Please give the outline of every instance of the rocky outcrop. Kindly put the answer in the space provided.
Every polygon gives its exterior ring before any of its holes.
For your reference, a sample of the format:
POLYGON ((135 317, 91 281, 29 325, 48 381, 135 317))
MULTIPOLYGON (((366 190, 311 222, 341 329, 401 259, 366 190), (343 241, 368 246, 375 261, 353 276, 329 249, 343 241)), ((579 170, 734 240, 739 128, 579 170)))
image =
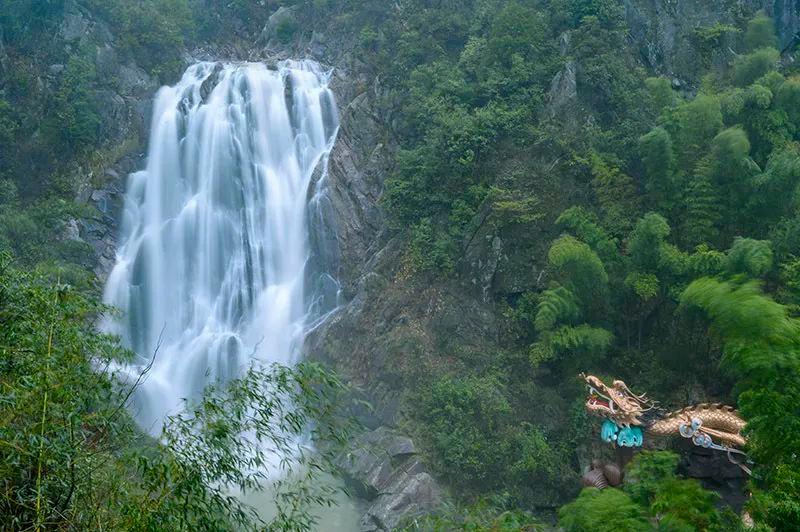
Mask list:
MULTIPOLYGON (((352 291, 352 284, 363 271, 365 262, 380 249, 379 235, 383 228, 383 216, 379 201, 383 188, 383 182, 388 174, 393 154, 391 147, 387 145, 385 126, 377 115, 376 104, 382 96, 380 82, 376 79, 348 102, 344 103, 340 100, 340 131, 329 162, 328 197, 331 203, 332 224, 330 228, 335 234, 341 259, 338 277, 352 291)), ((349 72, 337 69, 331 86, 338 97, 359 88, 352 86, 352 81, 347 79, 349 72)))
POLYGON ((792 46, 797 44, 800 32, 800 7, 796 0, 775 0, 763 2, 765 10, 775 20, 782 51, 786 51, 792 46))
POLYGON ((576 63, 573 61, 568 61, 552 80, 548 100, 548 110, 552 117, 565 107, 577 99, 576 63))
POLYGON ((280 34, 282 31, 286 31, 285 28, 296 27, 298 23, 296 13, 298 6, 290 6, 292 7, 281 6, 269 17, 267 22, 257 40, 256 44, 264 44, 268 46, 274 44, 275 40, 279 40, 286 37, 280 34))
MULTIPOLYGON (((62 19, 55 32, 68 52, 80 49, 93 61, 98 81, 90 88, 100 119, 100 143, 91 159, 70 169, 75 182, 76 201, 93 206, 94 213, 81 220, 68 220, 64 239, 88 243, 95 251, 95 272, 102 283, 113 265, 116 247, 116 239, 126 176, 141 163, 140 156, 146 141, 152 97, 160 84, 132 61, 124 59, 117 38, 106 24, 78 2, 67 0, 64 4, 62 19)), ((47 66, 45 82, 48 91, 54 91, 65 69, 62 63, 47 66)))
POLYGON ((698 447, 685 440, 680 442, 682 452, 678 470, 680 474, 699 480, 704 488, 714 491, 720 495, 720 505, 732 507, 737 512, 741 511, 748 498, 746 487, 749 479, 748 475, 737 465, 731 462, 725 453, 698 447))
POLYGON ((723 2, 702 0, 624 0, 624 6, 631 42, 646 66, 660 74, 694 84, 705 69, 713 65, 723 65, 732 59, 737 36, 736 32, 725 32, 715 37, 713 42, 703 43, 705 32, 718 24, 734 26, 761 9, 775 20, 782 49, 786 50, 793 42, 800 27, 800 14, 795 0, 740 0, 735 9, 723 2))
POLYGON ((417 455, 417 451, 412 440, 392 430, 383 427, 364 434, 355 442, 354 449, 341 459, 341 466, 347 476, 346 480, 352 489, 371 504, 360 522, 361 530, 365 532, 394 530, 402 521, 435 511, 443 500, 442 492, 417 455))

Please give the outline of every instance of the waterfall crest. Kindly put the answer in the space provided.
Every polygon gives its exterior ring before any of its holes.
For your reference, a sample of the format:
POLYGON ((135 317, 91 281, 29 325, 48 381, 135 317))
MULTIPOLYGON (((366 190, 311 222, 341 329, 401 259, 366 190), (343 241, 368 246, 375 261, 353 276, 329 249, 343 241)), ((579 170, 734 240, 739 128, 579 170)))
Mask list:
POLYGON ((125 197, 121 244, 105 290, 105 302, 122 310, 122 316, 106 321, 105 330, 122 336, 123 342, 138 354, 138 362, 125 369, 134 379, 150 361, 158 346, 154 364, 135 395, 133 411, 142 427, 157 433, 165 416, 179 410, 182 398, 196 398, 208 382, 234 378, 253 361, 293 364, 299 357, 310 311, 319 307, 306 287, 309 253, 308 212, 323 192, 328 159, 339 128, 336 102, 328 86, 329 74, 310 61, 284 61, 274 71, 259 63, 226 64, 207 62, 191 65, 177 85, 160 89, 154 103, 146 169, 130 175, 125 197))

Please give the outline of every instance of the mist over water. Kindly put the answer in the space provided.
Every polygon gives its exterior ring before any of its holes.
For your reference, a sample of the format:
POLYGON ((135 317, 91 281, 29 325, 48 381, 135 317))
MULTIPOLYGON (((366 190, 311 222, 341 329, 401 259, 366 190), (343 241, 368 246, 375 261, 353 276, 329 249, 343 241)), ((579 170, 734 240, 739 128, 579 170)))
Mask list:
POLYGON ((166 415, 178 412, 184 398, 196 399, 208 382, 236 378, 253 362, 292 364, 299 358, 307 327, 324 306, 320 301, 326 295, 305 285, 323 286, 330 292, 333 279, 323 271, 313 272, 321 282, 309 283, 309 215, 320 218, 315 206, 323 196, 328 157, 339 129, 335 99, 328 87, 329 74, 311 61, 285 61, 275 71, 259 63, 226 64, 207 62, 192 65, 177 85, 162 88, 155 97, 146 169, 130 175, 125 198, 121 244, 105 290, 105 302, 122 310, 122 315, 105 323, 106 330, 120 335, 140 358, 125 370, 134 380, 156 354, 153 366, 134 396, 133 412, 142 427, 157 434, 166 415))

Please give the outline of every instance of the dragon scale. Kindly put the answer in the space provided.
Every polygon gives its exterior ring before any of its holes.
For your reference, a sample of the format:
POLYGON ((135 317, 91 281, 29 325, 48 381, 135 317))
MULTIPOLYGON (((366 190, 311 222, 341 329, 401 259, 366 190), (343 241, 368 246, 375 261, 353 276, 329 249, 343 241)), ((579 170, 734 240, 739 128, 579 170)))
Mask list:
POLYGON ((691 440, 696 446, 727 452, 729 459, 748 472, 747 468, 733 458, 734 454, 745 455, 740 449, 748 443, 742 432, 746 423, 732 407, 715 403, 705 403, 686 407, 676 411, 665 413, 654 400, 649 399, 646 394, 637 395, 620 379, 607 386, 601 379, 591 375, 582 375, 589 390, 586 406, 587 412, 605 418, 601 430, 601 438, 620 447, 641 447, 644 441, 644 434, 657 437, 680 436, 691 440))

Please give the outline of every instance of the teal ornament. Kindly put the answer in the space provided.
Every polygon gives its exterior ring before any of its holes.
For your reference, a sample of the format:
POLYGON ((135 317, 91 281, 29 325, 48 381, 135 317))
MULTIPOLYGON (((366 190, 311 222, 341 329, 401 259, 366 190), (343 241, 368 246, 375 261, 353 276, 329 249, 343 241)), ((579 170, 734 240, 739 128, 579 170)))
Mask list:
POLYGON ((617 445, 621 447, 640 447, 643 443, 643 433, 641 427, 627 427, 619 430, 616 441, 617 445))
POLYGON ((612 443, 617 440, 618 436, 619 428, 616 423, 608 419, 605 419, 602 424, 601 429, 601 439, 608 443, 612 443))

